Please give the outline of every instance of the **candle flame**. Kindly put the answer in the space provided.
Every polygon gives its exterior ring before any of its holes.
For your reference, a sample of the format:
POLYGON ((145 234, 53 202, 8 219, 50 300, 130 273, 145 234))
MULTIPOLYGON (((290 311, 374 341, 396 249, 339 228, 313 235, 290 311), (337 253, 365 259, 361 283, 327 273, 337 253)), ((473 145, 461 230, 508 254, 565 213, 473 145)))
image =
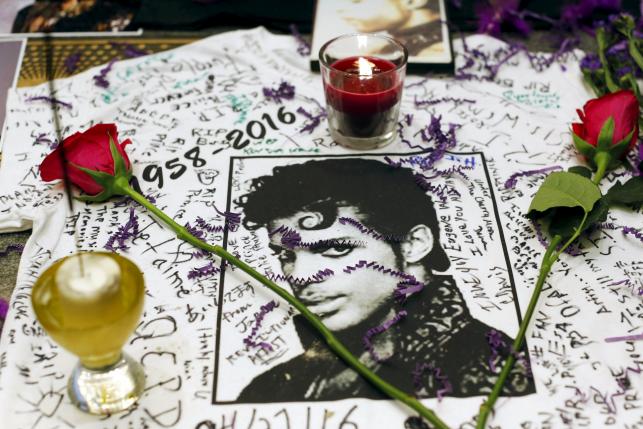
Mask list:
POLYGON ((375 64, 365 58, 361 57, 359 57, 356 62, 356 67, 357 65, 359 75, 362 76, 372 76, 373 74, 373 70, 376 66, 375 64))

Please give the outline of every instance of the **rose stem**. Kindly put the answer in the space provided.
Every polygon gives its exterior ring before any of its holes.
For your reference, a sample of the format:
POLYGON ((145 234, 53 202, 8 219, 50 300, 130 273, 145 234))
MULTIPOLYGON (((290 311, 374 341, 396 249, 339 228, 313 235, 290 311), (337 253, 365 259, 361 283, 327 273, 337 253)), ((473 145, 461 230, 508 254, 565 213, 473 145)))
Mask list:
POLYGON ((150 202, 142 195, 134 190, 125 181, 117 184, 118 190, 127 195, 149 210, 175 231, 177 237, 199 248, 213 253, 237 267, 267 287, 297 309, 322 336, 332 351, 346 362, 351 367, 388 396, 405 404, 417 412, 437 429, 450 429, 432 410, 427 408, 416 398, 407 394, 381 378, 374 373, 353 355, 334 335, 302 302, 272 281, 262 275, 249 265, 234 256, 218 245, 211 245, 200 240, 188 232, 186 228, 176 222, 150 202))
MULTIPOLYGON (((563 238, 559 235, 554 236, 543 257, 538 278, 533 292, 524 317, 519 327, 519 331, 512 345, 511 352, 504 363, 499 376, 490 394, 480 407, 480 412, 477 419, 476 429, 484 429, 489 415, 493 409, 494 405, 500 394, 507 378, 515 362, 515 356, 522 346, 526 332, 540 295, 544 283, 553 265, 558 259, 561 254, 577 239, 584 229, 589 214, 585 212, 584 216, 575 232, 570 238, 559 250, 555 249, 563 238)), ((592 181, 594 184, 598 184, 605 173, 611 159, 607 153, 606 156, 599 157, 596 161, 597 165, 597 171, 592 181)))

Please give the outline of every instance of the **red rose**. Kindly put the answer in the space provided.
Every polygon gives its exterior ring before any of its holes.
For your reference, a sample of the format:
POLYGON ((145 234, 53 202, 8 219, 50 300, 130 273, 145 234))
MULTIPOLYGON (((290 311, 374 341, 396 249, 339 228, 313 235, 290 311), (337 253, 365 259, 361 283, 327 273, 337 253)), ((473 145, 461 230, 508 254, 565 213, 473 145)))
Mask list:
POLYGON ((63 148, 65 153, 67 173, 69 180, 89 195, 97 195, 104 189, 89 175, 73 165, 114 175, 114 163, 110 148, 110 135, 124 161, 126 169, 130 170, 131 164, 124 149, 126 145, 132 142, 128 139, 119 144, 118 139, 116 124, 98 124, 83 133, 76 133, 68 137, 51 153, 44 159, 40 166, 41 177, 45 182, 64 178, 64 172, 62 152, 63 148))
POLYGON ((583 107, 583 111, 577 110, 582 123, 572 123, 573 133, 592 146, 597 147, 599 134, 607 120, 611 117, 614 121, 614 131, 611 144, 614 145, 626 138, 632 132, 631 140, 628 149, 623 151, 620 157, 623 158, 627 153, 636 143, 638 136, 638 128, 639 106, 638 101, 634 93, 630 90, 623 90, 613 93, 607 94, 599 98, 588 101, 583 107))

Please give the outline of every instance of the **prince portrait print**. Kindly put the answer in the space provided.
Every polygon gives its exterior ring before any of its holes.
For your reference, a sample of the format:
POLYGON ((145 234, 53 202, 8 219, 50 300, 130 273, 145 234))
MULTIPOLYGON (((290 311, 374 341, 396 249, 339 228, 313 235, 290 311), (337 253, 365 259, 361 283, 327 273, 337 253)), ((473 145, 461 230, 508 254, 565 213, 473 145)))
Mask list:
MULTIPOLYGON (((401 389, 422 398, 436 397, 439 391, 454 397, 478 396, 490 392, 497 374, 490 368, 498 365, 507 350, 499 351, 489 346, 489 333, 493 331, 497 343, 512 344, 510 337, 473 317, 462 293, 452 276, 445 274, 451 263, 440 241, 440 225, 432 198, 415 183, 413 170, 396 168, 374 159, 330 158, 274 167, 271 174, 252 179, 235 204, 243 213, 243 226, 250 231, 265 229, 270 239, 269 247, 276 256, 293 293, 369 368, 401 389), (372 327, 391 326, 373 335, 372 327), (322 270, 333 275, 314 276, 322 270)), ((385 397, 331 352, 323 341, 301 316, 295 315, 293 321, 304 351, 255 376, 241 391, 236 402, 275 402, 336 400, 356 397, 378 399, 385 397)), ((527 363, 516 365, 509 376, 503 394, 515 396, 534 393, 535 389, 527 363)))

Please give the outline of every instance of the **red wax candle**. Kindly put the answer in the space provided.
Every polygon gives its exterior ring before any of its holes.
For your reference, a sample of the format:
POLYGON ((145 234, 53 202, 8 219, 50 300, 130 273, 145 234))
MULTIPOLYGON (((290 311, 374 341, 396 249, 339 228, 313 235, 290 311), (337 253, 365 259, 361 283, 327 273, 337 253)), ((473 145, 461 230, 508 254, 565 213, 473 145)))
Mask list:
POLYGON ((343 59, 333 62, 325 87, 328 108, 333 110, 328 113, 337 119, 337 128, 343 135, 357 137, 368 137, 381 134, 391 121, 396 121, 399 101, 402 93, 402 80, 396 70, 396 65, 388 60, 367 56, 356 56, 343 59))

